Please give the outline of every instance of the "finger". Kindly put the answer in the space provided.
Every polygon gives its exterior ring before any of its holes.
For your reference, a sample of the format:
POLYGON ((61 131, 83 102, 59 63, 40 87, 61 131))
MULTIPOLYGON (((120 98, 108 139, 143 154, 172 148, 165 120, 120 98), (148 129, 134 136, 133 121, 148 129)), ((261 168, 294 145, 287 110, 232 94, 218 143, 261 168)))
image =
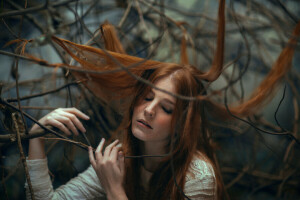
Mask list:
POLYGON ((121 148, 122 147, 114 146, 111 151, 110 156, 110 160, 114 162, 117 161, 118 156, 118 152, 119 152, 121 148))
POLYGON ((116 140, 113 142, 105 148, 104 155, 104 157, 109 158, 112 148, 120 141, 118 140, 116 140))
POLYGON ((80 118, 84 119, 85 120, 89 120, 90 119, 88 115, 85 114, 76 108, 72 107, 74 108, 65 108, 64 110, 70 113, 74 114, 80 118))
POLYGON ((104 146, 105 142, 105 140, 106 139, 102 138, 99 145, 98 146, 95 152, 96 160, 101 160, 102 158, 102 150, 104 146))
POLYGON ((57 116, 57 121, 59 121, 63 123, 76 135, 77 135, 79 134, 77 130, 77 129, 73 123, 73 121, 67 117, 66 117, 62 115, 61 114, 58 118, 57 116))
POLYGON ((93 167, 94 169, 96 165, 96 163, 93 153, 92 147, 89 146, 88 148, 89 152, 88 150, 89 155, 89 159, 91 164, 93 167))
POLYGON ((66 128, 64 124, 54 119, 52 119, 52 120, 48 122, 48 126, 49 125, 53 126, 57 128, 63 132, 68 135, 72 135, 68 128, 66 128))
POLYGON ((105 138, 102 138, 96 150, 96 152, 102 152, 103 147, 105 142, 105 138))
POLYGON ((42 130, 40 126, 35 123, 31 128, 29 132, 30 133, 31 133, 38 130, 42 130))
POLYGON ((63 114, 66 118, 67 116, 73 123, 76 127, 77 128, 81 131, 84 132, 86 132, 86 130, 83 125, 80 121, 80 120, 76 117, 77 116, 71 113, 66 112, 63 114))
POLYGON ((121 173, 124 174, 125 170, 125 157, 123 151, 119 151, 118 154, 118 161, 120 168, 121 173))

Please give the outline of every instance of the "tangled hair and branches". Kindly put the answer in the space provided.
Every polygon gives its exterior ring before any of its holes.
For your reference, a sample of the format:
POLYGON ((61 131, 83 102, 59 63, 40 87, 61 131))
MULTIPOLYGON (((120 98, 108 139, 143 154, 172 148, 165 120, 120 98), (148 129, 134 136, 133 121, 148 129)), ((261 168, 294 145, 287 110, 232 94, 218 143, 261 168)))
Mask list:
MULTIPOLYGON (((18 176, 17 170, 22 162, 28 184, 30 183, 22 146, 27 146, 27 139, 42 136, 49 140, 49 155, 59 141, 64 141, 64 158, 60 158, 60 167, 53 170, 60 182, 78 173, 74 162, 81 159, 88 143, 95 147, 101 137, 111 138, 113 134, 125 129, 123 133, 124 148, 127 156, 128 173, 126 179, 127 194, 134 199, 139 187, 132 184, 133 177, 141 164, 138 159, 130 159, 137 155, 130 134, 130 119, 134 105, 149 88, 155 88, 164 92, 168 92, 155 87, 156 76, 161 77, 174 73, 174 80, 180 85, 185 85, 179 81, 187 80, 199 87, 194 91, 188 91, 178 86, 176 93, 168 93, 177 98, 178 113, 175 112, 174 123, 181 121, 177 128, 187 137, 181 140, 177 139, 174 131, 174 145, 162 164, 160 173, 155 174, 150 183, 155 186, 149 198, 164 198, 170 195, 179 199, 185 197, 182 192, 187 169, 195 152, 199 150, 212 162, 217 172, 218 190, 220 196, 234 199, 244 197, 251 198, 266 191, 271 197, 275 193, 278 198, 299 198, 299 162, 296 156, 300 146, 298 130, 299 118, 299 74, 296 68, 298 60, 293 57, 299 50, 300 23, 288 4, 283 4, 279 1, 270 1, 268 8, 263 2, 249 1, 230 1, 228 5, 222 0, 213 3, 219 5, 218 12, 214 6, 214 15, 209 15, 206 10, 191 12, 179 8, 180 0, 173 6, 163 1, 116 1, 112 3, 80 2, 70 0, 36 6, 26 1, 25 7, 10 1, 6 1, 9 6, 5 12, 1 12, 2 26, 7 34, 1 38, 9 38, 4 50, 0 50, 4 58, 14 58, 10 74, 13 80, 2 81, 1 105, 2 131, 0 135, 1 196, 12 197, 9 183, 18 176), (47 127, 42 127, 45 131, 28 135, 29 126, 41 115, 40 110, 49 110, 66 106, 80 107, 92 116, 87 135, 83 134, 81 138, 68 138, 47 127), (37 64, 36 68, 48 67, 39 79, 21 80, 23 73, 18 65, 32 65, 37 64), (289 97, 290 107, 283 108, 293 110, 284 126, 277 120, 280 104, 289 97), (46 44, 55 50, 58 57, 55 61, 44 55, 37 55, 34 51, 35 46, 41 47, 46 44), (10 160, 8 149, 13 149, 17 141, 20 154, 20 158, 13 169, 8 169, 6 160, 10 160), (22 24, 30 24, 43 35, 33 39, 24 39, 22 24), (286 84, 281 101, 272 109, 267 108, 281 90, 282 83, 286 84), (88 20, 104 15, 115 26, 103 20, 99 27, 92 26, 88 20), (110 19, 106 11, 113 12, 121 10, 122 15, 118 20, 110 19), (63 9, 74 15, 73 22, 64 22, 63 9), (20 27, 10 27, 14 16, 20 16, 20 27), (258 35, 262 32, 270 33, 269 42, 258 35), (67 174, 63 166, 71 166, 74 170, 74 174, 67 174), (38 14, 44 16, 47 22, 46 28, 38 18, 38 14), (30 106, 32 101, 39 97, 39 106, 30 106), (235 152, 234 149, 245 144, 247 148, 235 152), (259 80, 251 86, 251 80, 255 75, 259 80), (235 7, 246 10, 245 12, 236 12, 235 7), (174 18, 172 12, 185 20, 174 18), (65 177, 59 177, 60 170, 64 172, 65 177), (161 190, 162 185, 167 186, 167 190, 161 190), (52 102, 54 98, 60 99, 57 103, 52 102), (275 112, 274 117, 266 112, 275 112), (277 122, 271 123, 274 118, 277 122)), ((193 3, 209 8, 207 1, 193 3)), ((135 175, 135 182, 140 178, 135 175)))

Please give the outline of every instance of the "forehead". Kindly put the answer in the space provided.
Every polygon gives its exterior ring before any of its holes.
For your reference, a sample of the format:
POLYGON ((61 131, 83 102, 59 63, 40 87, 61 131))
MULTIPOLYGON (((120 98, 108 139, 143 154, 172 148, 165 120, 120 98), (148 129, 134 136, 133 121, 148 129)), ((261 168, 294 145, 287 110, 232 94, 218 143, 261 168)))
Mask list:
MULTIPOLYGON (((159 88, 164 90, 175 94, 176 93, 174 81, 172 80, 171 76, 169 76, 161 78, 154 82, 154 85, 159 88)), ((162 96, 165 98, 175 101, 176 99, 176 98, 168 94, 156 89, 151 90, 157 95, 162 96)))

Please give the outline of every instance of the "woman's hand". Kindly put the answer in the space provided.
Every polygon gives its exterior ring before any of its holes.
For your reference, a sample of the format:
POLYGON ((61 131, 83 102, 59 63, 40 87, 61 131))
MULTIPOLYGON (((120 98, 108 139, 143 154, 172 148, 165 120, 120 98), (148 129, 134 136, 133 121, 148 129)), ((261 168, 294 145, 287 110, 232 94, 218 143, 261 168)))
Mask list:
MULTIPOLYGON (((51 112, 39 120, 39 123, 45 126, 50 125, 59 129, 63 132, 68 135, 71 135, 71 131, 72 132, 76 135, 78 135, 78 129, 83 132, 85 132, 86 131, 84 127, 78 118, 80 118, 88 121, 89 117, 77 109, 75 108, 60 108, 51 112)), ((35 139, 30 139, 29 143, 29 147, 28 158, 30 160, 38 159, 42 159, 45 158, 44 143, 43 139, 37 138, 33 138, 35 139)), ((42 128, 39 125, 35 124, 30 131, 30 133, 40 129, 42 128)))
POLYGON ((103 154, 102 151, 105 141, 103 137, 100 143, 95 152, 95 157, 91 147, 89 147, 89 158, 92 165, 100 181, 102 186, 106 192, 108 199, 127 199, 123 185, 123 181, 125 172, 124 161, 124 156, 122 151, 120 151, 120 147, 117 145, 119 141, 117 140, 112 143, 106 147, 103 154))
MULTIPOLYGON (((88 120, 89 118, 88 116, 77 109, 75 108, 59 108, 55 110, 46 115, 38 121, 43 125, 50 125, 59 129, 63 132, 68 135, 71 135, 71 131, 76 135, 78 135, 78 129, 83 132, 86 132, 85 128, 79 120, 78 117, 85 120, 88 120)), ((30 132, 37 131, 35 130, 41 129, 39 125, 35 124, 32 128, 30 132)))

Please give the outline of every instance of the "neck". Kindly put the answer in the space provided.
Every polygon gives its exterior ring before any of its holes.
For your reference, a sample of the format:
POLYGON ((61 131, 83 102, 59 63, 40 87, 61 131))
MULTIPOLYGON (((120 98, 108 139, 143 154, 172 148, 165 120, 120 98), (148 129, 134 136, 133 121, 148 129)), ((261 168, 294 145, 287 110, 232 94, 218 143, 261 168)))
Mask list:
MULTIPOLYGON (((141 147, 141 152, 146 155, 163 155, 167 153, 166 148, 165 149, 166 144, 165 143, 155 142, 142 142, 141 147)), ((161 161, 162 161, 163 157, 145 157, 147 158, 143 158, 143 162, 144 166, 145 169, 152 172, 156 170, 161 161)))

